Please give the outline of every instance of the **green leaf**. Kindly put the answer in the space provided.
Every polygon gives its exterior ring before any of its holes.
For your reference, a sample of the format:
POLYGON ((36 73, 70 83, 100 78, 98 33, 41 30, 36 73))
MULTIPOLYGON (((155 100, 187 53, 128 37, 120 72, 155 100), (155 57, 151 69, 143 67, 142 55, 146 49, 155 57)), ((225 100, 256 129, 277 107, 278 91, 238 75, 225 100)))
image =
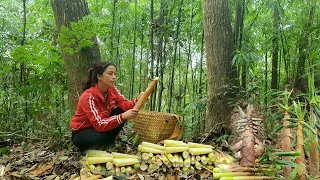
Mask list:
POLYGON ((238 109, 241 117, 244 118, 246 117, 246 115, 240 106, 238 106, 238 109))
POLYGON ((136 134, 133 140, 133 146, 136 146, 138 143, 140 137, 139 133, 136 133, 136 134))
POLYGON ((282 120, 286 120, 291 122, 296 123, 298 122, 298 119, 296 118, 285 118, 282 120))
POLYGON ((316 129, 313 129, 310 125, 303 121, 301 121, 302 125, 303 125, 313 132, 315 134, 316 134, 318 133, 314 130, 316 129))
POLYGON ((281 165, 293 167, 297 166, 296 165, 296 163, 291 162, 277 159, 275 161, 276 164, 281 165))
POLYGON ((290 125, 283 127, 286 128, 291 128, 289 129, 293 128, 296 128, 297 127, 297 123, 293 123, 295 124, 290 124, 290 125))
POLYGON ((287 156, 294 157, 302 155, 301 154, 301 153, 293 151, 291 152, 278 152, 272 153, 272 155, 277 156, 287 156))
POLYGON ((68 159, 70 157, 66 156, 63 156, 59 158, 59 160, 64 161, 68 159))

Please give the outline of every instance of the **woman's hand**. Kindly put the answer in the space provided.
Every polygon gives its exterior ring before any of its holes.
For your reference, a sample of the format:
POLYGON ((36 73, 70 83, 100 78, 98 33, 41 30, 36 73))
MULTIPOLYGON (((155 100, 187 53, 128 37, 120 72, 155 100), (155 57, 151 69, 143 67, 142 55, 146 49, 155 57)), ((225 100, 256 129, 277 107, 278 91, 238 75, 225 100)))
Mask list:
POLYGON ((122 118, 126 120, 129 119, 134 119, 138 114, 139 110, 134 109, 130 109, 126 111, 127 112, 122 113, 122 118))

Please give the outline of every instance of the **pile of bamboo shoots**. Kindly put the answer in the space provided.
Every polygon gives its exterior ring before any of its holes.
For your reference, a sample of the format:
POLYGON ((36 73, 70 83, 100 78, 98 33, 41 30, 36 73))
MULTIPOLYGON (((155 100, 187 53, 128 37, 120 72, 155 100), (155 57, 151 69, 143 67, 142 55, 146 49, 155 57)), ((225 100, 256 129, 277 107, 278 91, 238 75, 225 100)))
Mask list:
POLYGON ((86 153, 86 162, 91 172, 95 174, 114 174, 119 175, 123 173, 130 175, 134 173, 139 168, 139 164, 140 160, 139 160, 138 156, 134 155, 124 154, 115 152, 109 153, 105 151, 95 150, 88 150, 86 153))
POLYGON ((99 175, 117 175, 124 174, 131 175, 138 171, 142 171, 148 173, 164 173, 182 175, 187 175, 201 172, 202 171, 208 171, 213 173, 213 179, 270 179, 269 177, 259 176, 256 169, 242 167, 236 163, 234 158, 228 154, 216 150, 210 145, 200 144, 196 143, 171 140, 164 140, 164 146, 146 142, 142 142, 138 147, 138 153, 134 155, 123 154, 114 152, 108 153, 104 151, 94 150, 88 150, 86 154, 86 163, 92 174, 99 175))

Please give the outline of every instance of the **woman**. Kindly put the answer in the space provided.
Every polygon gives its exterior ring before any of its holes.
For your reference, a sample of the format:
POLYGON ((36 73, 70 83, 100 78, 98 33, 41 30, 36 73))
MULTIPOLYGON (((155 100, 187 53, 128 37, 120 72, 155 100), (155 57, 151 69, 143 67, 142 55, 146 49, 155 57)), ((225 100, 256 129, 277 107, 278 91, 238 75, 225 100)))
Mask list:
POLYGON ((105 61, 99 61, 94 64, 94 67, 89 70, 87 82, 84 84, 83 91, 84 91, 79 100, 76 112, 70 121, 70 125, 72 129, 72 142, 81 150, 85 150, 94 146, 103 146, 105 147, 115 142, 115 138, 123 126, 126 120, 135 118, 139 111, 132 109, 139 98, 141 97, 142 93, 136 98, 132 100, 129 100, 123 97, 114 85, 116 80, 116 68, 113 63, 105 61))

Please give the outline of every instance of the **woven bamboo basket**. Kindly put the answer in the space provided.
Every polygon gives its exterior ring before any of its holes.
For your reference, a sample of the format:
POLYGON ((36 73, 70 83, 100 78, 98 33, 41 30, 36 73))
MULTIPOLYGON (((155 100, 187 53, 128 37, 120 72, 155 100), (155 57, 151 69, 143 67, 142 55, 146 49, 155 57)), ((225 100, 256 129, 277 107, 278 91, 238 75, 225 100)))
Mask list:
POLYGON ((174 114, 158 112, 150 111, 140 111, 135 119, 131 120, 134 122, 133 129, 139 133, 139 143, 143 142, 144 141, 146 142, 157 143, 163 140, 170 138, 174 131, 176 127, 180 125, 179 122, 179 116, 178 116, 174 114))

